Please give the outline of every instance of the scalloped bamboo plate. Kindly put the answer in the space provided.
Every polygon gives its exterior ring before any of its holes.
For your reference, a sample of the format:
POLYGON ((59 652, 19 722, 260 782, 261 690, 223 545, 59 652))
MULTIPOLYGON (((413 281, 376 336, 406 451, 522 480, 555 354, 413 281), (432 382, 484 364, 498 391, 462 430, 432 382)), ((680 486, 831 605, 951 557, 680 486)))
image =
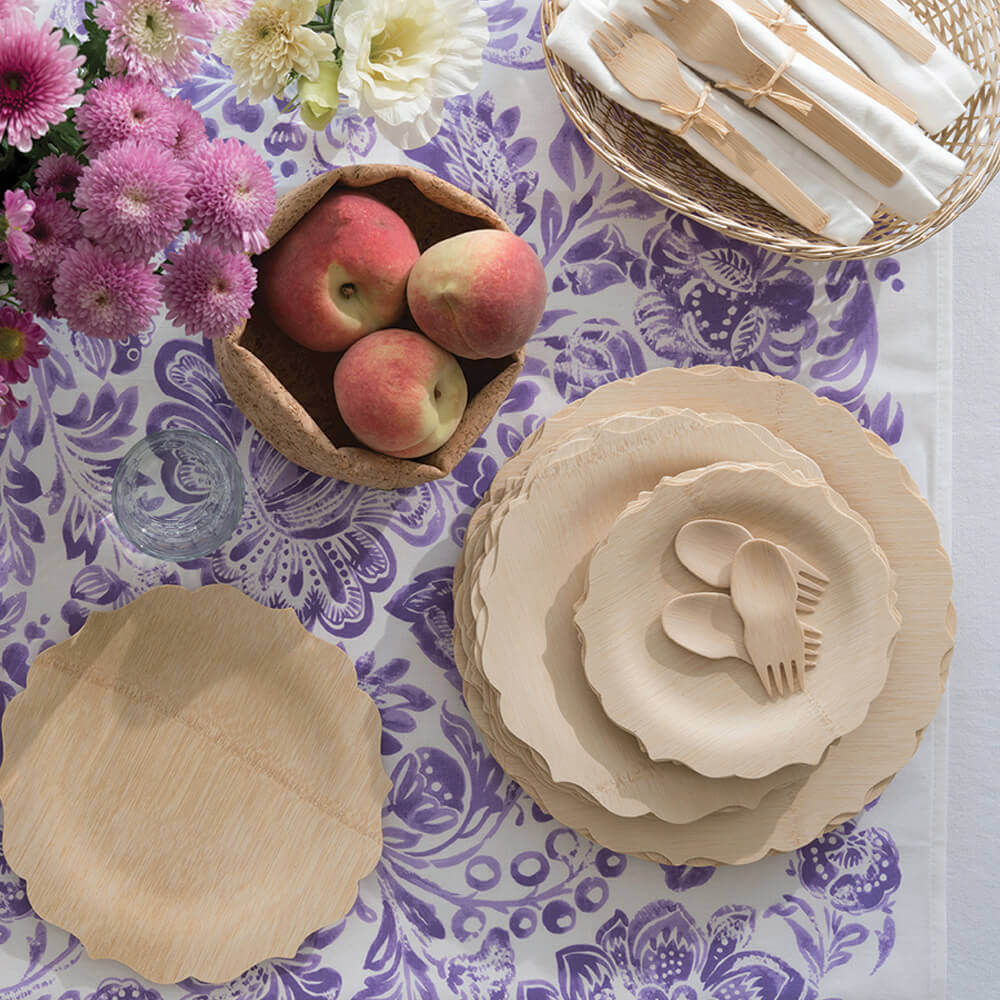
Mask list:
POLYGON ((27 880, 27 893, 36 913, 79 937, 92 958, 115 958, 157 983, 190 977, 209 982, 228 982, 264 958, 293 956, 308 933, 341 920, 356 900, 358 880, 370 872, 382 853, 380 806, 391 784, 380 763, 380 720, 374 702, 358 688, 353 665, 340 648, 309 635, 291 610, 269 610, 224 584, 193 591, 171 586, 157 587, 116 612, 93 612, 80 632, 34 659, 25 691, 14 698, 3 716, 0 791, 4 809, 3 851, 13 870, 27 880))
POLYGON ((664 474, 679 473, 739 454, 758 462, 788 461, 805 473, 815 473, 815 464, 765 436, 767 432, 730 418, 712 419, 689 410, 659 416, 635 427, 630 416, 601 424, 587 448, 574 441, 558 448, 533 477, 534 467, 503 519, 495 519, 497 539, 474 584, 485 611, 476 618, 477 638, 483 671, 500 695, 501 722, 539 755, 553 781, 574 785, 617 816, 653 814, 671 822, 686 822, 728 806, 755 806, 765 793, 805 776, 801 770, 770 776, 760 784, 733 779, 709 783, 689 769, 650 760, 633 737, 610 721, 582 672, 579 641, 573 619, 573 605, 581 593, 590 551, 622 508, 639 493, 656 485, 664 474), (511 572, 535 563, 520 585, 512 585, 511 572), (547 551, 541 564, 536 552, 547 551))
POLYGON ((548 813, 609 848, 664 864, 747 864, 770 854, 792 850, 845 821, 881 794, 915 750, 940 701, 948 673, 954 641, 955 613, 951 602, 951 571, 932 512, 903 466, 877 436, 859 426, 849 412, 831 401, 818 399, 800 385, 760 373, 716 366, 689 369, 660 368, 633 379, 606 384, 553 416, 526 440, 520 451, 499 470, 490 491, 470 521, 465 538, 474 546, 498 501, 516 490, 519 475, 565 435, 607 417, 663 404, 729 411, 744 419, 764 424, 790 444, 813 452, 832 486, 868 521, 897 574, 897 592, 904 625, 894 649, 887 682, 862 725, 832 748, 803 785, 771 793, 753 812, 719 812, 686 825, 669 824, 650 815, 632 818, 617 817, 530 768, 527 750, 496 723, 495 693, 484 677, 467 627, 469 591, 475 580, 475 556, 463 549, 457 568, 455 650, 469 707, 498 761, 548 813))
MULTIPOLYGON (((528 789, 545 785, 554 789, 542 757, 514 737, 501 725, 497 727, 484 711, 497 715, 498 693, 478 671, 478 656, 464 656, 463 644, 472 650, 476 645, 476 626, 484 624, 485 614, 475 578, 487 543, 493 548, 496 531, 510 502, 547 462, 557 462, 585 452, 599 430, 609 429, 619 433, 637 430, 664 416, 683 412, 672 407, 658 407, 637 413, 620 414, 582 426, 558 439, 554 445, 537 448, 545 453, 546 462, 533 461, 527 464, 529 450, 546 430, 550 433, 580 404, 574 404, 551 417, 502 468, 495 481, 499 509, 492 509, 485 500, 473 514, 455 570, 455 619, 457 656, 469 666, 463 685, 474 719, 489 736, 499 759, 521 757, 533 773, 520 781, 528 789), (463 586, 466 564, 477 567, 469 586, 463 586), (488 510, 493 513, 487 521, 483 519, 488 510), (478 706, 485 706, 481 715, 478 706)), ((681 765, 674 765, 661 772, 677 794, 670 806, 674 822, 688 822, 714 811, 755 807, 769 791, 804 781, 806 769, 795 765, 760 780, 703 783, 699 795, 690 796, 693 776, 681 765)), ((790 464, 811 478, 822 478, 818 465, 757 424, 743 423, 744 429, 760 439, 776 460, 790 464)), ((703 422, 732 423, 735 419, 729 414, 699 414, 703 422)), ((597 805, 596 801, 584 790, 564 784, 563 788, 597 805)), ((516 764, 506 769, 517 774, 516 764)))
POLYGON ((825 483, 810 481, 780 466, 721 464, 664 480, 625 509, 590 559, 585 592, 576 610, 584 670, 607 715, 622 728, 635 734, 652 760, 674 760, 708 777, 760 778, 792 763, 816 765, 831 743, 859 726, 886 681, 892 644, 901 626, 894 605, 892 574, 869 529, 825 483), (735 521, 755 535, 786 546, 822 570, 831 580, 808 624, 822 632, 823 642, 817 667, 809 672, 804 689, 772 701, 752 669, 738 660, 709 661, 676 645, 662 632, 662 608, 676 596, 707 590, 678 560, 672 542, 685 523, 703 517, 735 521))

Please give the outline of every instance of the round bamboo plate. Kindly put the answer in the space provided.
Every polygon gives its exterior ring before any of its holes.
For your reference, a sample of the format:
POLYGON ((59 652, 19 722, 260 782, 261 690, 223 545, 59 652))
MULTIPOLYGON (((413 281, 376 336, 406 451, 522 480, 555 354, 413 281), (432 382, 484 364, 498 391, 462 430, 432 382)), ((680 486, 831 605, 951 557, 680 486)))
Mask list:
POLYGON ((634 379, 607 384, 548 419, 499 471, 490 492, 471 519, 457 569, 455 650, 469 706, 499 762, 549 813, 609 848, 664 864, 746 864, 772 853, 793 850, 851 817, 880 794, 914 752, 939 703, 947 677, 954 640, 955 614, 950 602, 951 573, 933 515, 905 468, 878 437, 860 427, 847 411, 831 401, 817 399, 802 386, 762 374, 715 366, 703 366, 691 369, 659 369, 634 379), (662 404, 666 399, 675 405, 729 410, 746 419, 764 423, 794 446, 813 450, 829 481, 870 524, 897 574, 897 589, 904 626, 895 648, 887 684, 861 727, 834 746, 800 789, 771 793, 753 813, 717 814, 680 827, 651 817, 621 818, 595 806, 530 768, 530 754, 510 734, 499 734, 494 692, 481 673, 469 626, 468 593, 474 584, 478 542, 496 505, 517 487, 519 476, 563 435, 607 416, 662 404))
POLYGON ((831 743, 859 726, 885 682, 892 646, 901 625, 894 606, 892 573, 868 526, 825 483, 809 481, 779 465, 720 464, 664 480, 625 509, 593 553, 575 619, 581 637, 583 668, 609 719, 635 735, 652 760, 674 760, 708 777, 760 778, 792 763, 817 764, 831 743), (822 632, 823 641, 817 666, 808 672, 804 690, 771 700, 750 664, 737 660, 710 661, 672 643, 662 630, 663 607, 676 596, 710 589, 679 562, 672 542, 685 523, 703 517, 735 521, 756 536, 784 545, 822 571, 830 580, 817 608, 802 622, 822 632))
POLYGON ((941 199, 941 208, 919 223, 909 223, 884 210, 875 217, 871 231, 859 245, 842 246, 804 229, 699 157, 682 139, 632 113, 605 96, 554 55, 545 43, 560 10, 560 0, 541 0, 541 18, 544 54, 549 75, 564 110, 590 147, 624 177, 661 203, 729 236, 784 254, 810 260, 837 260, 894 255, 917 246, 945 228, 976 201, 1000 169, 1000 4, 995 0, 909 0, 909 4, 935 34, 987 79, 983 87, 968 103, 966 113, 934 139, 966 162, 964 173, 941 199))
POLYGON ((340 648, 309 635, 291 610, 269 610, 224 584, 190 592, 174 585, 155 588, 117 611, 92 614, 77 635, 41 653, 32 664, 26 689, 14 698, 3 715, 0 790, 4 810, 3 851, 13 870, 26 879, 28 897, 38 915, 78 936, 92 958, 115 958, 156 983, 192 978, 209 982, 227 982, 265 958, 293 956, 308 933, 341 920, 356 900, 359 879, 371 871, 381 855, 381 803, 391 786, 380 759, 380 720, 374 702, 358 688, 353 665, 340 648))
POLYGON ((477 572, 475 588, 485 611, 477 617, 477 639, 483 672, 500 695, 500 714, 506 729, 538 753, 553 781, 582 789, 604 808, 620 816, 654 815, 671 822, 682 822, 733 805, 754 806, 765 792, 789 783, 790 774, 768 776, 759 783, 730 779, 708 783, 690 769, 650 760, 633 737, 610 721, 582 672, 579 639, 573 617, 574 605, 584 587, 587 557, 623 507, 639 493, 656 485, 663 475, 679 474, 739 454, 751 462, 789 461, 806 474, 816 467, 808 460, 799 461, 782 446, 768 443, 752 427, 733 419, 709 419, 689 410, 658 417, 637 428, 627 426, 628 417, 603 423, 587 448, 559 446, 533 478, 530 474, 503 519, 492 519, 498 533, 489 561, 477 572), (511 572, 527 560, 536 566, 513 587, 511 572), (544 562, 537 561, 537 551, 547 551, 544 562))

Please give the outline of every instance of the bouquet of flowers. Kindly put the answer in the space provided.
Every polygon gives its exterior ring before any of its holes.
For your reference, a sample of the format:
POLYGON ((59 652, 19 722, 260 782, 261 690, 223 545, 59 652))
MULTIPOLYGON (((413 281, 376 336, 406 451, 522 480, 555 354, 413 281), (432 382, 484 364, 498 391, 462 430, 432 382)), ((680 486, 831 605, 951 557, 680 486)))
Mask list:
POLYGON ((0 225, 0 424, 5 427, 25 404, 12 391, 49 352, 36 317, 61 317, 74 329, 91 337, 124 339, 147 328, 164 303, 169 318, 191 335, 224 336, 249 315, 257 275, 247 254, 263 251, 275 203, 274 182, 262 157, 236 139, 209 139, 203 119, 189 102, 164 94, 163 85, 180 82, 199 66, 213 33, 232 22, 232 3, 207 0, 106 0, 87 4, 84 40, 47 21, 37 24, 32 0, 0 0, 0 173, 4 191, 0 225))
POLYGON ((325 4, 307 0, 244 0, 226 4, 234 24, 214 41, 213 50, 232 69, 238 96, 258 102, 284 94, 294 83, 302 120, 313 129, 323 130, 336 114, 342 98, 364 117, 373 116, 379 131, 402 149, 423 145, 438 132, 445 100, 474 90, 481 71, 483 50, 488 40, 487 18, 476 0, 332 0, 325 4))

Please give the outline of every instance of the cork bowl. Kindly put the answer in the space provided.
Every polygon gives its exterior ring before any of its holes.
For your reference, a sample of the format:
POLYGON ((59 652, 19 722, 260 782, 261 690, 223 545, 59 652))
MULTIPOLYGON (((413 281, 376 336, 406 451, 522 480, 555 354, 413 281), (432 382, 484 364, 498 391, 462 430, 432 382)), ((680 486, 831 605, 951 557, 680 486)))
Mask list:
MULTIPOLYGON (((337 409, 332 388, 332 375, 340 354, 310 351, 281 333, 262 304, 256 303, 246 324, 214 343, 216 365, 228 393, 261 435, 288 459, 317 474, 357 484, 386 489, 410 487, 446 477, 480 436, 511 389, 523 365, 523 350, 500 359, 459 360, 469 385, 469 403, 455 434, 439 449, 415 461, 392 458, 365 448, 349 433, 337 409)), ((407 221, 422 251, 434 243, 469 230, 489 228, 507 230, 503 220, 476 198, 427 172, 409 166, 368 164, 338 168, 315 178, 280 197, 268 235, 272 248, 336 185, 364 189, 399 213, 407 221)), ((399 326, 416 327, 408 317, 399 326)))

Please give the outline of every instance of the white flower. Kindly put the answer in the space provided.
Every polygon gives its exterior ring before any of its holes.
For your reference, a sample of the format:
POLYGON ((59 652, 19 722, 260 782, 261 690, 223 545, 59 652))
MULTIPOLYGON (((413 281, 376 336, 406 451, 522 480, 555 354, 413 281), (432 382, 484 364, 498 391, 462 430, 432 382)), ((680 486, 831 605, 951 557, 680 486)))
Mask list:
POLYGON ((238 97, 259 103, 283 91, 289 80, 289 73, 295 71, 311 79, 317 79, 320 62, 333 58, 334 41, 330 36, 317 33, 304 26, 316 13, 316 0, 257 0, 244 21, 234 30, 220 34, 213 45, 214 52, 232 69, 238 97))
POLYGON ((338 46, 343 50, 339 89, 364 115, 374 115, 378 129, 401 148, 412 148, 425 144, 439 129, 445 100, 474 90, 482 69, 482 52, 488 40, 487 18, 475 0, 343 0, 335 15, 334 26, 338 46))

